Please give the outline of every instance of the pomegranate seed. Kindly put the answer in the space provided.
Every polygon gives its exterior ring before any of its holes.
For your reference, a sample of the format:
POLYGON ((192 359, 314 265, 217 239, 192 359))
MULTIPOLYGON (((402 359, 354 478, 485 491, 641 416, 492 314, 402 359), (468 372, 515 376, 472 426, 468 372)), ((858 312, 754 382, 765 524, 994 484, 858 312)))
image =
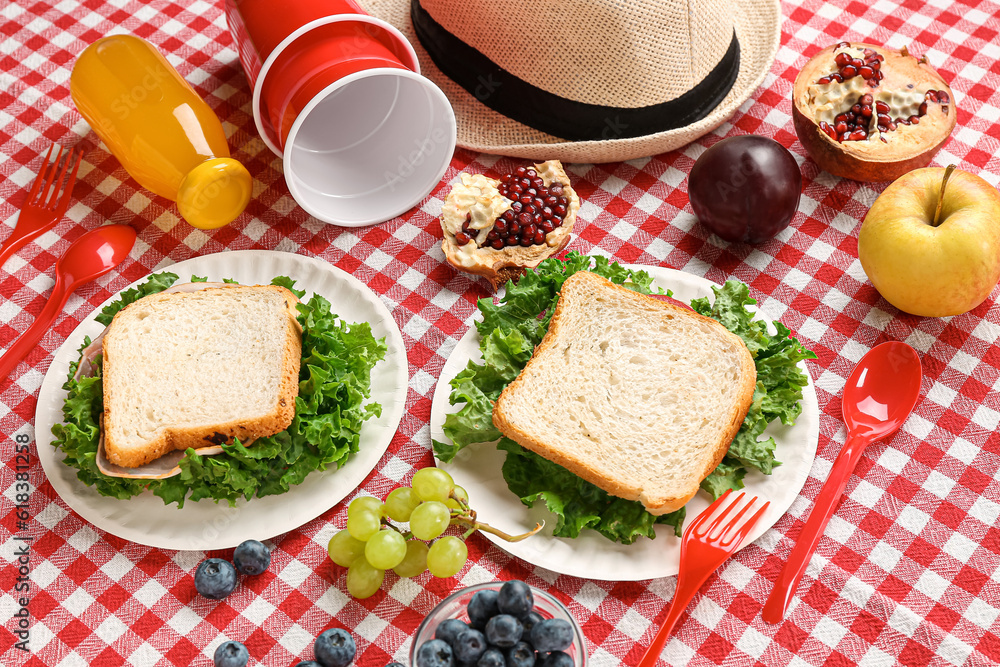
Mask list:
POLYGON ((544 182, 541 178, 535 177, 532 181, 533 186, 538 189, 540 189, 544 188, 544 182))
POLYGON ((861 114, 861 109, 862 109, 860 104, 856 104, 852 106, 851 111, 855 116, 855 117, 861 114))
POLYGON ((847 132, 848 127, 846 122, 840 122, 835 125, 834 129, 838 133, 843 133, 847 132))
POLYGON ((906 125, 910 125, 909 121, 907 119, 899 118, 898 118, 894 121, 898 124, 906 125))
POLYGON ((866 57, 870 57, 874 55, 875 53, 872 49, 868 48, 864 48, 864 54, 866 57))
POLYGON ((533 239, 526 236, 524 236, 519 240, 519 244, 523 247, 528 247, 532 245, 532 243, 533 239))
POLYGON ((547 206, 542 209, 542 217, 546 220, 550 220, 553 216, 553 211, 551 207, 547 206))
POLYGON ((863 105, 869 105, 873 104, 873 96, 870 94, 863 94, 859 101, 863 105))
POLYGON ((828 76, 823 76, 815 82, 819 85, 823 85, 828 84, 831 82, 831 78, 828 76))
POLYGON ((518 182, 519 185, 523 188, 529 188, 531 185, 531 181, 529 178, 525 177, 526 178, 521 178, 518 182))
POLYGON ((527 168, 524 173, 526 176, 533 179, 537 176, 537 171, 533 168, 527 168))
POLYGON ((557 197, 550 194, 549 196, 545 197, 544 202, 545 205, 550 207, 555 205, 557 202, 557 197))
POLYGON ((842 83, 844 79, 843 78, 839 73, 834 73, 829 76, 829 77, 832 81, 836 81, 838 83, 842 83))
POLYGON ((521 213, 517 216, 517 221, 522 228, 528 226, 533 221, 533 217, 531 213, 526 211, 521 213))
POLYGON ((887 130, 892 131, 896 130, 897 126, 896 126, 895 122, 894 122, 890 120, 887 130))
POLYGON ((522 237, 533 237, 536 233, 538 228, 534 223, 523 228, 522 233, 522 237))
POLYGON ((865 64, 863 60, 859 58, 855 58, 850 63, 855 69, 859 69, 865 64))
POLYGON ((853 65, 849 65, 844 67, 839 70, 840 75, 846 79, 851 78, 857 75, 857 70, 853 65))
POLYGON ((518 237, 512 234, 505 239, 506 246, 513 246, 518 245, 519 241, 518 237))
POLYGON ((839 43, 834 47, 838 49, 843 48, 849 48, 851 45, 851 43, 847 41, 843 41, 839 43))
POLYGON ((509 188, 510 198, 515 200, 519 198, 523 191, 520 185, 514 185, 509 188))
POLYGON ((561 219, 564 218, 567 212, 566 206, 563 204, 558 204, 553 208, 553 212, 555 216, 561 219))
POLYGON ((471 237, 465 231, 460 231, 455 235, 456 241, 459 245, 466 245, 471 241, 471 237))
POLYGON ((533 240, 535 244, 541 244, 545 243, 546 239, 546 233, 540 230, 535 233, 533 240))
POLYGON ((549 219, 543 222, 540 228, 542 232, 546 234, 552 231, 555 227, 554 223, 549 219))
POLYGON ((506 241, 503 239, 496 239, 490 243, 492 248, 498 250, 502 249, 506 245, 506 241))
POLYGON ((820 129, 824 131, 830 137, 835 140, 837 139, 837 135, 833 128, 829 124, 824 121, 820 122, 820 129))
POLYGON ((494 228, 489 231, 487 235, 487 240, 492 241, 499 239, 499 232, 494 228))
POLYGON ((870 78, 874 75, 874 71, 871 67, 867 66, 863 66, 858 69, 859 75, 866 80, 870 78))
POLYGON ((888 131, 887 127, 881 124, 880 123, 877 127, 877 128, 879 132, 884 133, 888 131))
POLYGON ((836 54, 835 61, 838 66, 845 66, 851 63, 851 59, 850 55, 844 52, 836 54))
POLYGON ((879 72, 881 67, 881 60, 875 60, 870 63, 870 65, 875 72, 879 72))
POLYGON ((494 223, 494 228, 498 233, 502 233, 507 232, 508 228, 508 220, 503 216, 494 223))
POLYGON ((553 183, 549 188, 550 193, 555 196, 559 196, 563 195, 564 189, 562 184, 557 183, 553 183))
POLYGON ((950 96, 944 91, 937 91, 937 101, 940 103, 948 103, 950 100, 950 96))
POLYGON ((911 116, 910 116, 908 120, 909 124, 919 124, 919 117, 915 115, 911 116))
POLYGON ((928 101, 937 101, 937 91, 932 89, 925 92, 925 99, 928 101))
POLYGON ((924 116, 927 112, 927 103, 925 100, 920 106, 918 110, 919 117, 920 116, 924 116))
POLYGON ((854 141, 862 140, 867 138, 867 134, 863 131, 857 130, 850 134, 848 139, 854 141))
POLYGON ((529 194, 522 194, 519 200, 522 205, 527 205, 531 204, 533 197, 529 194))
POLYGON ((527 168, 523 166, 518 166, 514 173, 519 176, 523 176, 527 173, 527 168))
POLYGON ((879 125, 883 125, 888 126, 891 121, 890 117, 887 114, 881 113, 877 115, 877 120, 879 125))
POLYGON ((535 208, 540 210, 545 206, 544 201, 542 198, 536 197, 532 202, 535 208))
POLYGON ((870 118, 873 113, 872 107, 869 105, 862 105, 861 112, 862 116, 866 118, 870 118))
POLYGON ((516 237, 520 235, 521 227, 516 221, 509 226, 508 230, 509 236, 516 237))
POLYGON ((839 114, 835 117, 834 121, 838 123, 840 122, 844 122, 848 120, 848 114, 844 113, 840 113, 842 114, 839 114))
POLYGON ((890 108, 888 104, 882 101, 877 101, 875 104, 875 109, 878 114, 887 114, 890 112, 890 108))
POLYGON ((557 205, 562 206, 568 206, 568 200, 563 196, 559 196, 557 199, 557 205))

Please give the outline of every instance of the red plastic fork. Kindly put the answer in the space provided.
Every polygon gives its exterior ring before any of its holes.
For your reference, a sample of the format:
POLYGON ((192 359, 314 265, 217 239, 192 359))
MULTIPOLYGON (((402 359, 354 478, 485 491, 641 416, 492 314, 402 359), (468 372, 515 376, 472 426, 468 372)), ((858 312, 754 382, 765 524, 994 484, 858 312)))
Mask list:
POLYGON ((755 496, 750 497, 750 501, 739 509, 734 516, 729 517, 735 508, 740 506, 746 494, 742 493, 713 519, 713 514, 726 504, 732 490, 728 490, 685 529, 682 540, 678 579, 674 598, 658 632, 637 667, 653 667, 657 662, 674 626, 697 591, 717 568, 739 548, 743 541, 766 510, 770 503, 766 502, 750 518, 743 518, 759 499, 755 496))
POLYGON ((31 190, 22 208, 14 230, 3 243, 0 253, 0 268, 8 258, 29 242, 43 233, 51 229, 62 219, 68 207, 80 162, 83 153, 75 153, 71 148, 65 151, 60 147, 55 160, 49 163, 54 146, 50 146, 31 190), (65 174, 75 158, 75 164, 67 179, 65 174))

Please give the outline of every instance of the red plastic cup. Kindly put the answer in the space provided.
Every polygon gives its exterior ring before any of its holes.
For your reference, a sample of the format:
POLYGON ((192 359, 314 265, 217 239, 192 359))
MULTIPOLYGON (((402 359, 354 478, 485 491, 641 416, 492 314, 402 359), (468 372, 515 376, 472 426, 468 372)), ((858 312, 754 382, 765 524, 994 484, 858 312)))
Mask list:
POLYGON ((350 0, 298 0, 276 3, 271 0, 226 0, 226 16, 253 91, 253 116, 264 143, 283 159, 285 178, 294 199, 308 212, 323 221, 346 226, 361 226, 390 219, 413 207, 437 185, 449 163, 455 146, 456 131, 454 113, 446 97, 435 84, 420 75, 416 53, 402 34, 390 24, 365 14, 350 0))

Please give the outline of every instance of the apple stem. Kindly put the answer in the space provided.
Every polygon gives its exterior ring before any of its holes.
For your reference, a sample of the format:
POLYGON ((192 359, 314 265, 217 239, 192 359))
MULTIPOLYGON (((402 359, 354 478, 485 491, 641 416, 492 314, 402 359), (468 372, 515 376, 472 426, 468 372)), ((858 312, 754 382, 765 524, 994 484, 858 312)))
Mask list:
POLYGON ((946 185, 951 175, 956 168, 956 165, 952 164, 947 167, 944 174, 935 213, 932 223, 932 227, 937 227, 940 223, 939 219, 942 210, 946 185))

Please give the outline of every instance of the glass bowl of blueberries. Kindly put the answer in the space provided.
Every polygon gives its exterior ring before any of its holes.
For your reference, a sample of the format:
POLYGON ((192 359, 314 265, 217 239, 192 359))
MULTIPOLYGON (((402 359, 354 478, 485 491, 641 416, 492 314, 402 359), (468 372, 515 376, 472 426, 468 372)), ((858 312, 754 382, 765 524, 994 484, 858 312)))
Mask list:
POLYGON ((479 584, 459 590, 446 598, 427 615, 418 628, 410 649, 410 667, 450 667, 454 665, 475 665, 479 667, 585 667, 587 663, 586 643, 582 630, 576 620, 558 599, 519 580, 479 584))

